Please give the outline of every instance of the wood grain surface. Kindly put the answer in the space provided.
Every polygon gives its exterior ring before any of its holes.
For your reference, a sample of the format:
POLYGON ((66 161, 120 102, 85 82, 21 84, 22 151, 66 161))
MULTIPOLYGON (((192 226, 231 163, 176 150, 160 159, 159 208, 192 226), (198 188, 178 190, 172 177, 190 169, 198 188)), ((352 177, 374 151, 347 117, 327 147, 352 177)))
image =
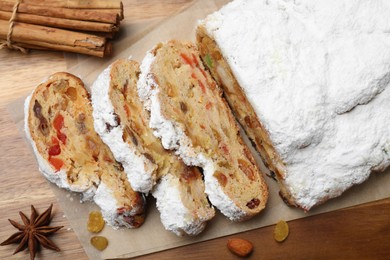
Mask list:
MULTIPOLYGON (((39 172, 34 158, 28 146, 17 129, 7 108, 8 104, 30 93, 33 88, 46 77, 53 73, 66 70, 66 63, 63 53, 55 52, 32 51, 27 55, 12 51, 0 50, 0 241, 4 240, 16 230, 8 223, 7 219, 13 219, 19 221, 19 210, 30 215, 30 204, 34 204, 40 212, 48 207, 50 203, 54 203, 54 216, 51 224, 66 226, 51 238, 58 244, 62 251, 59 253, 45 249, 38 253, 38 259, 86 259, 87 257, 76 236, 64 215, 46 181, 39 172)), ((284 243, 276 243, 273 238, 273 227, 271 226, 234 235, 140 257, 144 259, 237 259, 225 248, 228 237, 239 237, 249 239, 254 245, 255 249, 249 259, 385 259, 390 257, 390 198, 383 200, 289 222, 290 230, 290 235, 284 243)), ((124 0, 125 11, 132 14, 131 23, 146 22, 152 22, 169 16, 191 3, 191 0, 167 0, 163 1, 153 0, 124 0)), ((0 259, 28 259, 27 250, 12 256, 15 245, 0 246, 0 259)))

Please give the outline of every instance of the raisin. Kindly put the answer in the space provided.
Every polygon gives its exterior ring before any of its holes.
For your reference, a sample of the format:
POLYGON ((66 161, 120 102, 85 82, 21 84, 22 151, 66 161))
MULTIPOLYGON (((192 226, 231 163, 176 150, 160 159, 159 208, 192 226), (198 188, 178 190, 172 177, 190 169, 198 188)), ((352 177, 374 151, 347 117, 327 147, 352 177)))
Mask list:
POLYGON ((289 229, 288 225, 284 220, 280 220, 276 225, 274 231, 274 239, 278 242, 282 242, 288 237, 289 233, 289 229))
POLYGON ((105 224, 104 220, 100 211, 93 211, 89 213, 89 219, 88 217, 87 227, 88 231, 92 232, 93 233, 97 233, 101 231, 104 227, 105 224))
POLYGON ((87 133, 87 129, 85 123, 85 115, 84 113, 80 113, 77 118, 76 122, 76 126, 78 130, 81 134, 85 134, 87 133))
POLYGON ((71 87, 70 87, 66 90, 65 94, 71 99, 69 100, 76 101, 77 99, 77 90, 75 88, 71 87))
POLYGON ((136 215, 134 216, 123 216, 123 220, 132 226, 132 227, 137 228, 141 226, 144 222, 144 215, 136 215))
POLYGON ((138 146, 138 141, 134 134, 131 132, 132 136, 131 134, 131 139, 133 143, 137 146, 138 146))
POLYGON ((121 125, 120 124, 121 121, 119 116, 115 113, 114 112, 114 116, 115 126, 121 125))
POLYGON ((185 113, 187 113, 188 109, 185 103, 184 102, 180 102, 180 109, 185 113))
POLYGON ((40 120, 39 126, 38 127, 41 132, 44 136, 48 136, 49 134, 49 129, 48 124, 46 119, 42 117, 43 118, 38 119, 40 120))
POLYGON ((108 246, 108 242, 107 238, 106 238, 102 236, 94 236, 92 237, 91 238, 90 243, 97 249, 100 251, 102 251, 108 246))
POLYGON ((239 167, 250 180, 253 181, 255 180, 255 174, 251 164, 248 162, 244 160, 240 159, 238 159, 238 165, 239 167))
POLYGON ((34 114, 39 120, 42 116, 42 107, 38 101, 36 100, 35 100, 33 108, 34 114))
POLYGON ((136 146, 138 146, 138 141, 135 135, 132 131, 128 126, 125 126, 124 131, 122 137, 123 141, 125 141, 130 137, 132 143, 136 146))
POLYGON ((181 176, 187 183, 198 179, 200 176, 200 175, 196 169, 197 168, 191 167, 193 168, 188 167, 187 166, 181 174, 181 176))
POLYGON ((260 202, 260 200, 256 198, 253 199, 246 204, 246 205, 249 209, 253 209, 259 206, 260 202))
POLYGON ((144 153, 144 156, 153 163, 156 163, 154 159, 151 154, 147 153, 144 153))
POLYGON ((49 128, 48 123, 46 119, 42 114, 42 107, 38 101, 36 100, 35 100, 33 108, 34 114, 39 120, 40 122, 38 128, 44 136, 47 136, 49 133, 49 128))
POLYGON ((227 183, 227 177, 222 173, 217 171, 217 172, 214 173, 214 177, 217 178, 218 181, 222 187, 225 187, 227 183))

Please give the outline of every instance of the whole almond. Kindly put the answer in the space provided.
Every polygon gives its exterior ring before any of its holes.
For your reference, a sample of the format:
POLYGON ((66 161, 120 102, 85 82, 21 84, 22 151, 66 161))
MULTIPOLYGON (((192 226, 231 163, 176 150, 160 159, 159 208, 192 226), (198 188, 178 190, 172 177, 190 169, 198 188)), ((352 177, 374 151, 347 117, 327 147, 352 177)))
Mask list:
POLYGON ((238 238, 233 238, 228 240, 227 246, 230 251, 236 255, 244 257, 249 255, 253 250, 253 244, 249 241, 244 239, 238 238))

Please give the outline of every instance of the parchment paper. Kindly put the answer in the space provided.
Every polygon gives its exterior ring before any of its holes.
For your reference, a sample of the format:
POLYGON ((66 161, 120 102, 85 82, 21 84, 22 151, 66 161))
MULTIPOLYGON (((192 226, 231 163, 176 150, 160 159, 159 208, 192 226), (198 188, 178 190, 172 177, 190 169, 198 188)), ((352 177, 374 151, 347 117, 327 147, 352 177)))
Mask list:
MULTIPOLYGON (((381 199, 390 197, 390 169, 385 172, 373 174, 366 182, 350 189, 340 197, 329 201, 325 204, 314 209, 307 214, 298 209, 288 207, 283 203, 278 194, 279 189, 275 181, 266 177, 270 192, 270 198, 266 209, 259 215, 253 219, 242 223, 233 223, 227 220, 218 212, 216 217, 209 223, 205 231, 200 235, 194 238, 186 237, 178 237, 164 229, 159 219, 159 215, 153 199, 149 199, 149 207, 146 222, 141 228, 132 230, 124 229, 114 230, 110 227, 106 226, 100 234, 108 238, 109 242, 107 249, 100 253, 90 245, 89 240, 92 235, 86 229, 88 214, 91 210, 98 210, 97 206, 92 203, 85 203, 81 204, 79 195, 58 188, 54 185, 50 185, 76 234, 90 259, 132 257, 193 243, 270 225, 275 224, 279 219, 291 220, 381 199)), ((119 58, 126 58, 130 56, 136 60, 141 61, 146 51, 153 47, 156 43, 173 38, 189 40, 194 40, 194 32, 197 19, 203 18, 208 14, 222 6, 227 0, 211 1, 195 1, 192 6, 156 27, 141 37, 136 37, 130 33, 115 45, 116 55, 109 60, 103 60, 91 57, 71 56, 68 61, 72 66, 68 71, 81 77, 87 86, 90 86, 100 72, 112 62, 119 58)), ((23 100, 21 99, 7 106, 23 135, 23 100)), ((254 155, 263 172, 267 172, 256 152, 252 149, 254 155)), ((250 142, 245 138, 246 141, 251 148, 250 142)))

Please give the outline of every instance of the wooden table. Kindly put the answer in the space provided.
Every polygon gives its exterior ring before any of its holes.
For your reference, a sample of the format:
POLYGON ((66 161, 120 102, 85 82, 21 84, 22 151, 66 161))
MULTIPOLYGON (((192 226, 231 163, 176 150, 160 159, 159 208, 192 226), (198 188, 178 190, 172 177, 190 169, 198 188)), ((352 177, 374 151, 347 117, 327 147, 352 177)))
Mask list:
MULTIPOLYGON (((43 79, 54 72, 66 70, 66 64, 63 53, 34 51, 27 55, 12 51, 0 50, 0 216, 0 241, 4 240, 16 230, 7 222, 8 217, 19 221, 18 211, 22 210, 29 215, 30 204, 34 204, 40 212, 51 203, 55 205, 53 224, 66 226, 52 238, 62 249, 61 253, 48 250, 41 251, 37 256, 42 259, 86 259, 87 257, 76 236, 65 217, 45 179, 39 173, 33 156, 13 121, 7 106, 14 101, 29 94, 34 87, 43 79)), ((278 243, 273 240, 273 227, 267 227, 231 236, 245 238, 253 242, 255 249, 250 259, 280 259, 291 258, 310 259, 315 258, 384 259, 390 257, 390 198, 383 200, 315 216, 289 222, 290 230, 290 235, 284 243, 278 243)), ((217 239, 141 257, 145 259, 161 259, 184 258, 200 259, 204 258, 227 259, 236 258, 226 248, 227 237, 217 239)), ((192 0, 182 0, 178 1, 170 0, 161 1, 155 0, 133 0, 128 11, 133 14, 131 22, 152 22, 168 16, 189 4, 192 0)), ((0 259, 10 258, 16 245, 0 246, 0 259)), ((28 257, 26 250, 13 257, 24 259, 28 257)))

